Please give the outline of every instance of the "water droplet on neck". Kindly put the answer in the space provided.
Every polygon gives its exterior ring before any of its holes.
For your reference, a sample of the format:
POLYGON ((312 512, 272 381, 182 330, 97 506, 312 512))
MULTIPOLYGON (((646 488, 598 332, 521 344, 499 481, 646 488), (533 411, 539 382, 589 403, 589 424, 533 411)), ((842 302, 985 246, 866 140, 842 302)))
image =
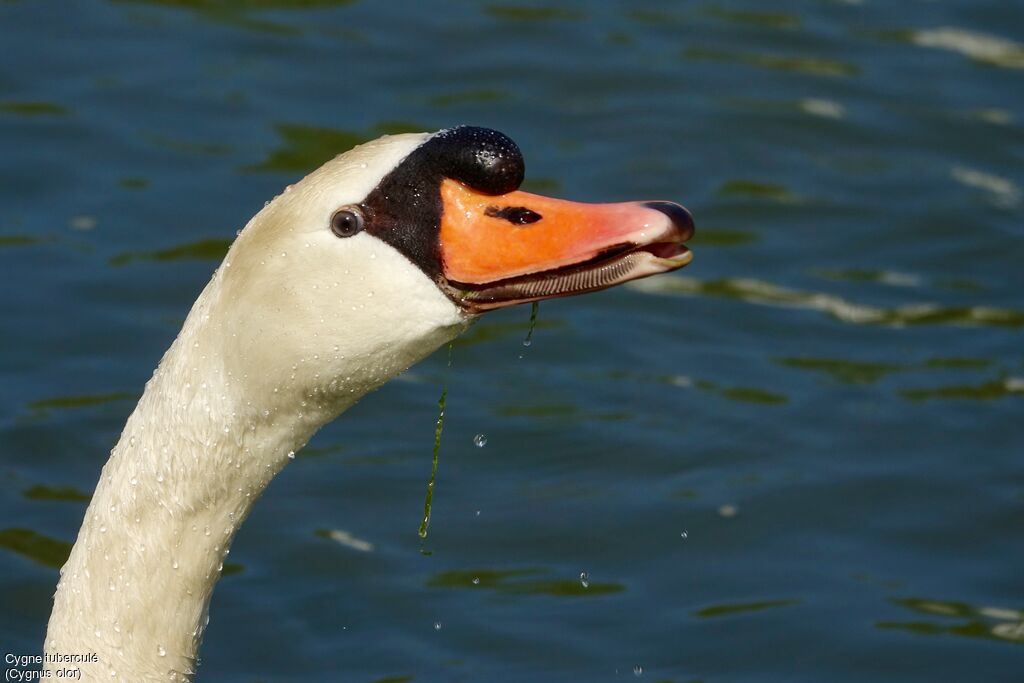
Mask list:
POLYGON ((158 645, 158 655, 161 657, 165 657, 167 653, 165 649, 162 645, 158 645))

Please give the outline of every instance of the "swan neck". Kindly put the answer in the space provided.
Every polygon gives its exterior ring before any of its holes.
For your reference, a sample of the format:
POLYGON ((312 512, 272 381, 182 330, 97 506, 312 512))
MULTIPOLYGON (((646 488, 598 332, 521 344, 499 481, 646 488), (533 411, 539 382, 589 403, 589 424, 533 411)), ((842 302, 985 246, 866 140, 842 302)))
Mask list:
POLYGON ((219 359, 202 354, 201 336, 188 323, 152 377, 102 472, 75 545, 61 573, 45 644, 47 654, 96 654, 97 663, 80 664, 83 681, 191 681, 212 591, 221 574, 234 534, 266 486, 323 423, 335 416, 345 404, 311 405, 294 397, 246 399, 219 359))

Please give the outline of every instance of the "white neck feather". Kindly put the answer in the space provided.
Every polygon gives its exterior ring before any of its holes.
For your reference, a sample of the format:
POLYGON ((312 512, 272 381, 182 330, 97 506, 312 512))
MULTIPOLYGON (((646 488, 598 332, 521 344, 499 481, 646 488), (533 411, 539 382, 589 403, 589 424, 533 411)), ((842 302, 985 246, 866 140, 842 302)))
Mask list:
POLYGON ((248 403, 230 391, 221 358, 203 353, 205 294, 148 385, 103 470, 73 551, 62 572, 45 646, 47 653, 98 653, 100 664, 83 665, 84 680, 185 680, 191 673, 206 620, 207 606, 235 532, 268 482, 288 462, 288 453, 300 448, 320 424, 331 417, 328 406, 316 405, 302 413, 297 406, 248 403))
POLYGON ((367 393, 459 334, 470 322, 421 271, 388 245, 363 235, 342 242, 325 229, 333 207, 361 197, 366 188, 357 187, 355 197, 324 197, 345 182, 345 173, 359 171, 359 182, 373 186, 364 176, 380 176, 421 140, 410 136, 355 149, 306 178, 259 213, 236 240, 226 260, 197 301, 181 331, 154 374, 106 464, 56 592, 45 645, 47 654, 98 654, 99 664, 81 664, 82 681, 187 681, 191 679, 212 593, 234 534, 265 487, 317 430, 367 393), (378 170, 357 162, 384 158, 378 170))

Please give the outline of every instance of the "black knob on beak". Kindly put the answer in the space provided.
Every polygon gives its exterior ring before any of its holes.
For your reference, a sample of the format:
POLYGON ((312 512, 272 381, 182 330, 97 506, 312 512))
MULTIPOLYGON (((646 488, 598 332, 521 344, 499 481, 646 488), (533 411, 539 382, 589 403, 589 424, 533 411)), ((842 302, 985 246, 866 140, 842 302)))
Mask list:
POLYGON ((684 236, 681 241, 689 240, 694 235, 695 227, 692 215, 688 210, 679 204, 673 202, 663 201, 650 201, 644 203, 644 206, 661 212, 668 216, 684 236))

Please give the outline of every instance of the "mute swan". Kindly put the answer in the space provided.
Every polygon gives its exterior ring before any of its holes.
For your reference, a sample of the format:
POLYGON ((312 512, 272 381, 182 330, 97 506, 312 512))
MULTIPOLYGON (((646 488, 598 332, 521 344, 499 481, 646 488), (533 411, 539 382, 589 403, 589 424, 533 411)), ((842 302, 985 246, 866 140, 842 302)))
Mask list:
POLYGON ((161 360, 104 468, 57 588, 45 643, 46 671, 64 668, 67 656, 96 653, 96 663, 79 663, 82 681, 191 681, 210 599, 232 538, 266 485, 317 430, 364 395, 463 332, 478 313, 508 305, 585 292, 685 266, 692 255, 682 244, 693 234, 693 222, 684 207, 666 202, 585 205, 518 192, 525 169, 516 144, 498 131, 459 126, 433 134, 395 135, 361 145, 329 162, 283 192, 250 220, 197 300, 175 341, 161 360))

